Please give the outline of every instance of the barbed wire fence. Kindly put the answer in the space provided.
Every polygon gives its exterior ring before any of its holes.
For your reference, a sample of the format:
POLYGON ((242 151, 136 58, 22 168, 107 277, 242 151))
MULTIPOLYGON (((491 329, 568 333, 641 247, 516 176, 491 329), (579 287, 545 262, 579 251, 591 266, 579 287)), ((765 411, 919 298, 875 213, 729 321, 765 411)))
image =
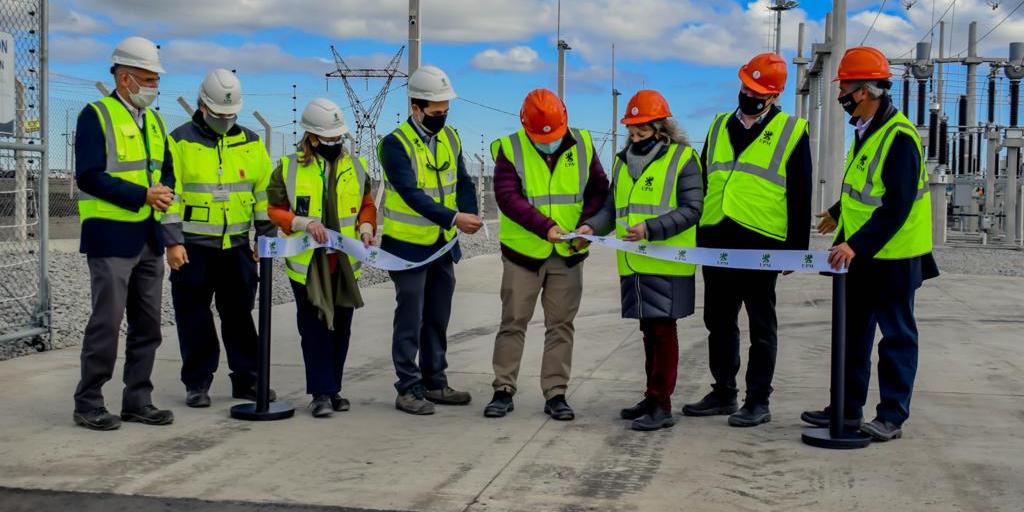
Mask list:
POLYGON ((15 0, 0 3, 0 263, 0 343, 15 343, 26 339, 39 351, 50 347, 50 307, 47 268, 47 219, 48 202, 47 155, 48 134, 47 111, 47 0, 15 0))

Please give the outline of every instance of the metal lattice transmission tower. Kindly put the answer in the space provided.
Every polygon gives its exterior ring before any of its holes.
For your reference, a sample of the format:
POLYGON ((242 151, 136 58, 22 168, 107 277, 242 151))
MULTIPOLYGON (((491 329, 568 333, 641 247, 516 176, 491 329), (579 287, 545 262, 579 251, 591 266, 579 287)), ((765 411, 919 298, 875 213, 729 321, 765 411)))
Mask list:
POLYGON ((332 44, 331 49, 337 70, 325 74, 329 78, 340 78, 344 84, 355 120, 354 141, 353 153, 366 158, 370 175, 375 179, 380 179, 380 165, 377 159, 376 148, 380 138, 376 129, 386 98, 392 83, 396 77, 407 78, 407 74, 399 69, 405 46, 401 47, 384 69, 353 69, 345 61, 332 44), (370 79, 382 79, 383 83, 378 93, 370 102, 362 101, 352 85, 352 79, 366 79, 367 87, 370 79))

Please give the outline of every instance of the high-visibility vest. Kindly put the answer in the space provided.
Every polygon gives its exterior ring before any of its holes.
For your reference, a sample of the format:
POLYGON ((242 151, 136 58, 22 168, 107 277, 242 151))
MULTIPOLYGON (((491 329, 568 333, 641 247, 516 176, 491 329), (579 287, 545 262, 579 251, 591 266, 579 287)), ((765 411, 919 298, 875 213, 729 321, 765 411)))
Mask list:
POLYGON ((896 135, 902 133, 912 137, 918 150, 920 169, 902 171, 918 173, 917 195, 907 219, 896 233, 873 258, 886 260, 911 258, 932 252, 932 222, 930 196, 924 155, 919 134, 914 126, 904 114, 898 112, 862 143, 860 148, 854 153, 854 144, 850 147, 847 156, 841 198, 841 211, 835 236, 848 240, 866 223, 876 209, 881 206, 885 187, 882 177, 882 169, 896 135))
POLYGON ((784 241, 787 237, 788 223, 786 189, 786 170, 789 159, 798 141, 807 131, 806 120, 780 112, 775 115, 762 132, 740 155, 736 156, 727 131, 727 122, 735 113, 719 113, 710 127, 707 142, 707 167, 704 171, 708 180, 704 206, 699 226, 717 225, 726 217, 749 229, 776 240, 784 241))
MULTIPOLYGON (((456 196, 458 159, 461 151, 461 141, 455 129, 446 126, 436 137, 436 155, 425 143, 410 122, 406 121, 391 133, 401 142, 410 160, 413 172, 416 176, 417 187, 436 202, 453 211, 457 210, 456 196)), ((389 184, 386 172, 384 176, 386 191, 383 210, 383 234, 404 242, 428 246, 437 242, 443 228, 414 211, 389 184)), ((455 235, 457 229, 453 226, 443 230, 445 241, 451 240, 455 235)), ((378 157, 382 150, 378 145, 378 157)))
POLYGON ((180 223, 184 233, 221 238, 224 249, 230 248, 232 235, 246 235, 253 220, 268 221, 266 190, 272 170, 272 165, 264 145, 255 133, 244 128, 234 135, 226 135, 213 142, 190 121, 172 132, 172 152, 176 170, 175 201, 160 221, 164 224, 180 223))
MULTIPOLYGON (((314 155, 308 164, 298 162, 302 152, 281 157, 280 162, 291 211, 297 215, 311 218, 323 221, 323 201, 325 188, 328 184, 326 177, 328 163, 318 155, 314 155), (308 211, 303 207, 308 203, 308 211)), ((361 157, 355 159, 346 154, 336 161, 334 171, 337 177, 336 199, 338 211, 339 233, 352 238, 356 238, 358 216, 365 193, 366 161, 361 157)), ((305 285, 309 268, 315 249, 311 248, 299 254, 287 257, 285 263, 287 273, 290 279, 305 285)), ((361 273, 359 261, 349 255, 349 260, 357 280, 361 273)), ((305 231, 295 231, 289 237, 294 238, 303 237, 305 231)))
MULTIPOLYGON (((116 178, 147 188, 159 182, 166 147, 169 143, 162 117, 148 108, 143 110, 145 135, 141 131, 132 115, 118 98, 109 96, 89 104, 96 112, 105 138, 106 173, 116 178)), ((78 205, 81 222, 94 218, 124 222, 139 222, 147 220, 154 212, 147 203, 136 211, 125 209, 104 200, 79 191, 78 205)))
MULTIPOLYGON (((631 227, 644 221, 670 212, 678 208, 677 185, 684 167, 692 160, 699 162, 699 158, 692 147, 670 144, 664 154, 649 164, 636 181, 631 177, 627 164, 616 157, 614 164, 614 195, 616 215, 616 234, 619 239, 627 234, 627 225, 631 227)), ((619 276, 629 276, 637 273, 673 276, 693 276, 697 267, 693 264, 663 260, 619 250, 617 254, 619 276)), ((675 247, 684 255, 686 248, 696 247, 696 225, 665 240, 645 242, 645 245, 675 247)))
MULTIPOLYGON (((515 133, 492 142, 491 147, 492 158, 496 161, 499 149, 512 164, 521 181, 524 194, 531 205, 543 215, 553 220, 565 231, 570 232, 577 228, 583 209, 583 195, 589 176, 589 167, 594 155, 594 148, 590 134, 587 130, 571 129, 576 144, 561 154, 552 171, 523 129, 515 133)), ((570 256, 570 243, 562 242, 554 244, 521 226, 500 211, 499 241, 509 248, 525 256, 536 259, 547 259, 554 250, 561 256, 570 256)))

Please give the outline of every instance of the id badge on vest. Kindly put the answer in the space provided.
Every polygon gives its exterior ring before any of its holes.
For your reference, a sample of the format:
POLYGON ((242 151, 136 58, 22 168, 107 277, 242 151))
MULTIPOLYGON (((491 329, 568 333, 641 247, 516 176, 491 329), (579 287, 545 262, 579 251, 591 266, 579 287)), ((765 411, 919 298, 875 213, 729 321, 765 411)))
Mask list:
MULTIPOLYGON (((213 192, 213 202, 228 202, 230 199, 230 192, 224 187, 223 183, 218 183, 216 188, 213 192)), ((218 177, 222 176, 222 170, 219 166, 218 171, 218 177)))

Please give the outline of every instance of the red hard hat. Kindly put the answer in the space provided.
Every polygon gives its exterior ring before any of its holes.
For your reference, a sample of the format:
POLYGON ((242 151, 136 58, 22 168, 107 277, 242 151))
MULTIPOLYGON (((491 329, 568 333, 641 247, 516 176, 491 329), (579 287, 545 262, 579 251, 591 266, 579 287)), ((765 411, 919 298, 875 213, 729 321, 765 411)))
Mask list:
POLYGON ((535 89, 526 96, 520 112, 521 124, 532 142, 544 144, 559 140, 566 134, 568 127, 567 110, 561 99, 552 91, 545 89, 535 89))
POLYGON ((763 53, 754 57, 745 65, 739 69, 738 75, 744 85, 758 94, 781 94, 784 90, 787 77, 786 61, 776 53, 763 53))
POLYGON ((883 53, 872 47, 861 46, 848 49, 843 56, 839 65, 837 75, 833 81, 867 80, 882 80, 889 79, 892 75, 887 58, 883 53))
POLYGON ((634 125, 646 123, 656 120, 667 118, 672 116, 668 103, 664 97, 658 92, 654 90, 640 90, 630 99, 624 116, 620 122, 625 125, 634 125))

